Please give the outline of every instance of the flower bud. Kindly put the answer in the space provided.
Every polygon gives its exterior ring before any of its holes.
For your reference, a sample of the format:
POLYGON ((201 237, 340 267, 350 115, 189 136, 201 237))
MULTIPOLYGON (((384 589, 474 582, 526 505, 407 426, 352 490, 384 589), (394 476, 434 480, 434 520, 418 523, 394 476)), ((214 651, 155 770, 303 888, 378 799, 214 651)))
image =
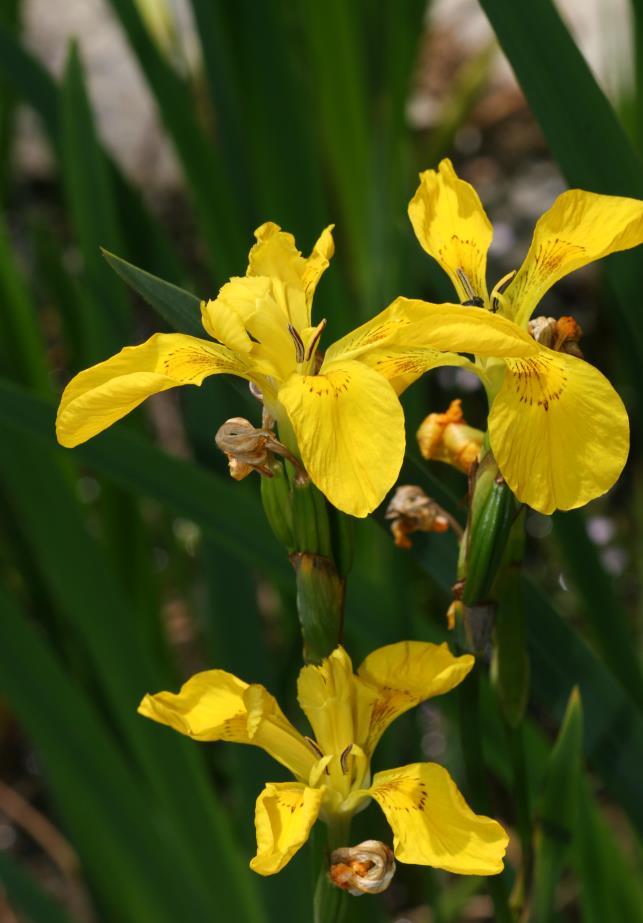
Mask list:
POLYGON ((407 549, 412 547, 408 534, 418 531, 441 533, 447 531, 450 525, 458 532, 459 527, 448 513, 426 494, 419 486, 411 485, 404 485, 397 488, 386 510, 385 518, 391 521, 391 530, 396 546, 407 549))
POLYGON ((463 415, 460 398, 452 401, 446 413, 433 413, 428 415, 420 426, 416 434, 421 454, 424 458, 446 462, 468 475, 478 459, 483 438, 483 432, 467 425, 463 415))
POLYGON ((354 896, 379 893, 387 889, 394 875, 396 867, 393 851, 384 843, 376 840, 367 840, 354 847, 344 847, 335 849, 331 855, 329 873, 332 883, 354 896))
POLYGON ((557 319, 550 317, 539 316, 529 321, 528 328, 530 334, 536 341, 553 350, 572 355, 578 358, 584 358, 578 343, 584 332, 580 326, 572 316, 564 316, 557 319))

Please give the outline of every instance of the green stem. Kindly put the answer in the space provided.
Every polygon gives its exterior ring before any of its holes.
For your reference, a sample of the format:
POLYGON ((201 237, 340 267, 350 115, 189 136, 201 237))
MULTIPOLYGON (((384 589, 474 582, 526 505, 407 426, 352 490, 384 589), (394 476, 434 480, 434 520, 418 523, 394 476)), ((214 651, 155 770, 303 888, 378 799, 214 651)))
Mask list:
POLYGON ((314 918, 314 923, 341 923, 345 916, 348 900, 347 893, 334 885, 328 875, 330 856, 333 850, 342 846, 348 845, 350 829, 350 819, 336 819, 329 825, 318 824, 315 831, 315 842, 314 857, 317 867, 313 906, 314 918))
MULTIPOLYGON (((491 816, 491 801, 487 784, 487 776, 482 745, 480 706, 480 668, 476 665, 465 681, 459 686, 459 719, 462 749, 473 805, 476 810, 491 816)), ((509 904, 507 888, 503 876, 491 876, 485 880, 494 905, 496 923, 515 923, 509 904)))

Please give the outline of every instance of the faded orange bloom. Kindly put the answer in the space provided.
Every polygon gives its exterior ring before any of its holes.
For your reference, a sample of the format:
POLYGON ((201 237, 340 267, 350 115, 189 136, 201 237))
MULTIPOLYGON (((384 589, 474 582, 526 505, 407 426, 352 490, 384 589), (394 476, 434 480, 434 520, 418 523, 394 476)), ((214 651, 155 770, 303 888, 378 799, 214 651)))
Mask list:
POLYGON ((472 467, 478 460, 483 437, 483 433, 467 424, 463 414, 460 398, 452 401, 446 413, 430 413, 421 424, 416 434, 421 454, 427 459, 442 461, 455 467, 466 474, 470 472, 472 467))

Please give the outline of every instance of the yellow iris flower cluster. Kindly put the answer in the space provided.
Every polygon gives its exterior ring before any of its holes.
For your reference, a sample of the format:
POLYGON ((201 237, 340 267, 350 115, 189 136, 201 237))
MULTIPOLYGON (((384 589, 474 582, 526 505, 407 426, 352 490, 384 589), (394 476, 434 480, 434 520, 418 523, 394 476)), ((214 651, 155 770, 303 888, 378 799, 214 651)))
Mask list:
POLYGON ((509 837, 498 822, 472 812, 445 768, 433 763, 418 763, 370 775, 370 760, 376 745, 392 721, 415 705, 455 688, 467 675, 475 662, 471 655, 453 657, 445 643, 401 642, 381 648, 368 656, 354 675, 350 656, 339 646, 320 666, 308 665, 299 672, 298 699, 314 733, 314 739, 303 735, 289 722, 270 693, 262 685, 250 685, 222 670, 203 671, 187 681, 178 694, 164 692, 144 697, 138 712, 199 741, 225 740, 259 746, 294 774, 295 782, 268 783, 256 801, 257 852, 250 867, 263 876, 279 872, 306 841, 317 818, 329 823, 347 818, 366 807, 371 799, 379 804, 393 830, 395 858, 401 862, 428 865, 459 874, 492 875, 500 872, 509 837))
POLYGON ((424 172, 408 213, 421 246, 447 271, 463 304, 434 304, 400 297, 378 315, 329 347, 321 363, 316 355, 325 323, 313 324, 311 313, 314 291, 333 254, 332 227, 325 228, 307 259, 297 249, 293 237, 271 222, 258 228, 245 276, 230 279, 215 299, 202 303, 202 323, 211 340, 180 334, 158 334, 77 375, 64 390, 57 418, 57 437, 64 446, 76 446, 116 422, 152 394, 180 385, 200 385, 210 374, 229 373, 246 379, 260 388, 266 408, 279 425, 294 431, 298 453, 312 481, 339 510, 362 518, 379 505, 399 474, 405 447, 404 418, 398 395, 427 370, 448 364, 469 368, 481 377, 490 399, 489 440, 501 473, 518 499, 544 513, 577 507, 608 490, 619 476, 628 454, 629 422, 621 399, 601 373, 581 359, 543 346, 528 333, 527 324, 543 294, 564 275, 606 255, 643 243, 643 202, 573 190, 563 193, 537 223, 527 258, 507 287, 499 286, 488 296, 485 264, 493 230, 474 189, 458 177, 448 159, 437 170, 424 172))
MULTIPOLYGON (((550 349, 531 336, 527 323, 543 295, 562 276, 605 255, 643 243, 643 202, 573 190, 562 194, 538 222, 526 259, 518 271, 488 293, 485 266, 493 231, 475 190, 444 159, 437 170, 424 172, 408 212, 420 244, 449 274, 461 303, 436 304, 400 297, 378 315, 328 347, 322 360, 317 353, 325 323, 312 323, 314 291, 333 254, 332 227, 325 228, 307 259, 297 250, 293 236, 270 222, 257 229, 245 276, 233 278, 200 309, 207 340, 182 334, 158 334, 75 376, 63 393, 57 419, 58 440, 73 447, 105 429, 154 394, 181 384, 200 385, 209 375, 227 373, 246 379, 260 390, 267 414, 287 433, 311 480, 339 510, 363 518, 379 505, 398 477, 405 450, 404 416, 398 396, 424 372, 445 364, 469 369, 481 378, 489 399, 488 436, 500 471, 517 499, 544 513, 578 507, 611 488, 628 457, 629 423, 622 401, 601 373, 577 356, 550 349)), ((268 691, 218 669, 196 674, 175 694, 146 695, 138 711, 200 741, 228 740, 262 747, 293 774, 294 782, 268 783, 256 802, 257 853, 250 866, 264 876, 278 872, 305 842, 317 817, 333 825, 376 800, 392 826, 396 859, 465 874, 498 874, 509 838, 497 821, 473 814, 445 769, 427 762, 370 775, 371 756, 383 732, 400 713, 459 684, 474 665, 472 656, 453 657, 446 646, 403 641, 373 652, 354 675, 349 655, 339 646, 319 665, 305 665, 299 676, 298 697, 315 737, 304 736, 290 723, 268 691)))

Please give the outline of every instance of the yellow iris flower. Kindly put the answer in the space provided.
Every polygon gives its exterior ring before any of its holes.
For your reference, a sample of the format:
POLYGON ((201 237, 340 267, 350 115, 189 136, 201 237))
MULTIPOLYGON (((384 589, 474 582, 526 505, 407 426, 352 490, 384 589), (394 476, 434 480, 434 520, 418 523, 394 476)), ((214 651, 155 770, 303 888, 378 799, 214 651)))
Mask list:
POLYGON ((250 251, 246 276, 232 278, 213 300, 201 304, 202 323, 212 341, 182 334, 156 334, 139 346, 130 347, 75 376, 63 392, 55 426, 59 443, 70 448, 88 440, 130 412, 151 395, 179 385, 199 385, 211 374, 226 373, 239 376, 259 386, 267 410, 278 423, 281 437, 301 459, 312 481, 338 509, 362 518, 378 506, 398 476, 405 447, 404 418, 397 394, 423 371, 446 361, 464 365, 468 360, 458 356, 446 360, 442 349, 467 349, 470 335, 494 354, 505 355, 508 344, 506 330, 512 326, 498 317, 495 324, 480 325, 480 318, 463 306, 439 306, 399 299, 366 324, 329 347, 322 363, 316 353, 325 322, 312 326, 311 311, 314 291, 333 254, 332 227, 324 230, 307 259, 296 249, 294 237, 268 222, 255 231, 257 241, 250 251))
POLYGON ((470 310, 485 312, 490 321, 503 317, 513 328, 515 350, 494 356, 487 350, 479 350, 474 336, 467 349, 455 344, 449 348, 476 354, 477 362, 468 364, 484 381, 491 403, 488 428, 491 447, 502 474, 518 499, 544 513, 578 507, 608 490, 615 483, 625 463, 629 444, 628 416, 620 398, 602 374, 582 359, 541 346, 528 355, 523 351, 529 318, 548 289, 565 275, 611 253, 634 247, 643 242, 643 201, 576 190, 564 192, 537 222, 529 251, 522 265, 508 284, 503 279, 489 297, 486 281, 486 262, 493 231, 475 189, 457 176, 449 160, 442 160, 438 170, 422 172, 420 185, 409 206, 409 216, 420 244, 450 276, 460 300, 477 306, 470 310))
POLYGON ((497 821, 472 813, 447 771, 435 763, 419 763, 377 773, 371 781, 370 759, 380 737, 394 719, 417 704, 456 687, 470 671, 475 660, 469 655, 453 657, 445 643, 401 642, 378 649, 366 658, 355 676, 348 653, 339 646, 320 666, 304 666, 298 679, 298 700, 313 729, 315 739, 303 736, 287 719, 273 697, 261 685, 250 685, 220 669, 195 674, 176 694, 165 692, 145 696, 138 712, 200 741, 226 740, 259 746, 294 774, 296 781, 267 784, 257 799, 255 818, 258 851, 249 865, 259 874, 270 875, 280 871, 307 840, 315 820, 341 823, 375 799, 393 829, 395 857, 402 862, 433 866, 459 874, 492 875, 500 872, 509 837, 497 821))

